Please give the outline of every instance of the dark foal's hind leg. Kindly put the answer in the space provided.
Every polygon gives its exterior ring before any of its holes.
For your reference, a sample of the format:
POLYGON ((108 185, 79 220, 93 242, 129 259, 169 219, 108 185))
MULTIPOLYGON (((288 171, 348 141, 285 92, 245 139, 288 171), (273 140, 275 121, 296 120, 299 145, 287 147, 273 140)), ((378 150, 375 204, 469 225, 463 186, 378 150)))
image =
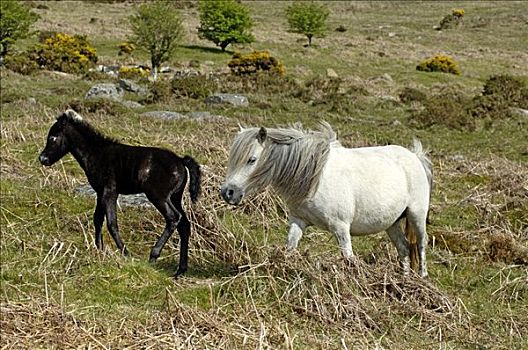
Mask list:
POLYGON ((187 271, 188 265, 188 250, 191 227, 190 223, 183 209, 181 204, 182 198, 182 192, 172 194, 171 198, 171 202, 181 215, 181 217, 178 223, 177 228, 180 238, 180 258, 179 267, 176 273, 176 277, 182 275, 187 271))
POLYGON ((95 244, 98 249, 103 250, 102 228, 104 220, 105 212, 104 207, 102 201, 102 196, 98 194, 97 197, 97 202, 93 217, 93 219, 95 230, 95 244))
POLYGON ((103 196, 103 201, 106 213, 107 227, 119 250, 123 255, 127 256, 128 252, 121 239, 119 233, 117 222, 116 206, 117 200, 117 193, 111 193, 105 192, 103 196))
POLYGON ((150 255, 149 262, 154 263, 160 255, 161 251, 168 240, 174 231, 177 225, 181 215, 172 204, 168 198, 157 198, 150 195, 147 195, 148 198, 154 205, 163 216, 165 218, 166 224, 165 228, 161 235, 153 247, 150 255))

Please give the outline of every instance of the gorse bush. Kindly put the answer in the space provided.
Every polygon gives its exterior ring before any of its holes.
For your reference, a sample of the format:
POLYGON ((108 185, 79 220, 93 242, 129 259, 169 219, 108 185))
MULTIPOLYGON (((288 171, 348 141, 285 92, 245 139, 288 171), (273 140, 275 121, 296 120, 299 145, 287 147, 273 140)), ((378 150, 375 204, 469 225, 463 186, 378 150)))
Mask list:
POLYGON ((232 72, 237 75, 242 75, 253 74, 261 71, 283 75, 285 71, 284 65, 267 51, 255 51, 243 55, 239 52, 235 53, 228 65, 232 72))
POLYGON ((150 69, 141 67, 135 67, 121 66, 119 69, 118 74, 119 78, 128 79, 139 79, 148 77, 150 73, 150 69))
POLYGON ((30 26, 38 19, 38 15, 34 14, 25 4, 19 1, 9 0, 11 1, 0 1, 0 57, 4 57, 11 50, 11 46, 19 39, 22 39, 28 37, 30 33, 30 26))
POLYGON ((72 36, 64 33, 58 33, 46 38, 42 38, 43 41, 34 48, 30 53, 31 57, 42 67, 49 70, 53 70, 71 73, 86 73, 98 60, 95 48, 91 46, 84 35, 76 35, 72 36))
POLYGON ((448 29, 461 25, 465 13, 464 9, 459 8, 461 9, 454 9, 451 14, 446 15, 441 21, 440 24, 437 29, 439 30, 448 29))
POLYGON ((457 75, 461 74, 458 64, 451 56, 445 55, 437 55, 433 57, 425 60, 418 64, 416 68, 418 71, 431 72, 440 72, 453 74, 457 75))
POLYGON ((455 9, 452 11, 452 15, 455 17, 463 17, 465 13, 464 9, 455 9))
POLYGON ((128 42, 124 42, 120 44, 119 43, 118 49, 119 47, 118 55, 120 56, 133 54, 132 53, 135 51, 136 47, 133 43, 128 42))

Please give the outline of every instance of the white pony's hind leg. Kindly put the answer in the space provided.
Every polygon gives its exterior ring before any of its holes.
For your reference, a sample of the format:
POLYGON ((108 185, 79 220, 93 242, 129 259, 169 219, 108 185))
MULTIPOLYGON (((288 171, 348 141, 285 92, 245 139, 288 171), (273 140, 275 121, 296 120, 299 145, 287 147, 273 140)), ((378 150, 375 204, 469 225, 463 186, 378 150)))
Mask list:
POLYGON ((408 275, 410 271, 409 246, 401 227, 401 220, 397 220, 391 227, 389 227, 386 231, 393 244, 394 244, 397 250, 398 254, 402 267, 404 275, 408 275))
POLYGON ((301 239, 303 232, 306 227, 306 225, 303 221, 293 217, 289 217, 289 227, 288 236, 287 249, 290 250, 295 250, 297 247, 300 239, 301 239))
POLYGON ((408 211, 407 216, 408 222, 407 224, 413 225, 417 235, 417 240, 419 259, 419 275, 422 277, 427 277, 428 275, 426 263, 426 248, 428 241, 428 237, 426 231, 426 222, 427 212, 417 214, 413 214, 412 211, 408 211))

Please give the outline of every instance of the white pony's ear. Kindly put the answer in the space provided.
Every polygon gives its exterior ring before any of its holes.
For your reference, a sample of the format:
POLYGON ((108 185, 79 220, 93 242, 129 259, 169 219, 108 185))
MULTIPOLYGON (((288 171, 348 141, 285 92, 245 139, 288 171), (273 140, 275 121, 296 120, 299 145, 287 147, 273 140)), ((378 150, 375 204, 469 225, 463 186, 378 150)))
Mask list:
POLYGON ((75 120, 81 121, 83 120, 81 116, 78 113, 71 109, 69 109, 65 111, 65 114, 69 117, 75 120))
POLYGON ((239 132, 243 132, 245 130, 243 126, 239 123, 238 122, 239 132))
POLYGON ((257 138, 258 142, 262 144, 265 142, 267 135, 267 130, 263 127, 261 127, 258 133, 257 138))

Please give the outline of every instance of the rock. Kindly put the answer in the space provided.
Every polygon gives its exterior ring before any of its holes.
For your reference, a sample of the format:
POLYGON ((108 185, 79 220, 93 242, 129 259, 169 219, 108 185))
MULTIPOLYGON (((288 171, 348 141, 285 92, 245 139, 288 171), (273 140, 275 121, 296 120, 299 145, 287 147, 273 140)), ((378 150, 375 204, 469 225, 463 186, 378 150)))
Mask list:
POLYGON ((229 104, 235 106, 240 106, 247 107, 249 104, 247 97, 242 95, 234 94, 218 94, 209 96, 205 100, 206 105, 223 104, 229 104))
POLYGON ((198 70, 185 68, 186 69, 183 69, 175 71, 173 78, 177 79, 180 78, 196 76, 200 76, 200 72, 198 70))
POLYGON ((27 100, 28 103, 34 105, 38 104, 37 103, 37 100, 35 98, 31 97, 30 96, 27 100))
POLYGON ((216 121, 227 120, 227 118, 223 116, 219 115, 212 115, 210 112, 206 111, 198 111, 194 112, 191 112, 187 114, 187 118, 199 121, 216 121))
POLYGON ((369 81, 376 82, 380 82, 393 83, 393 80, 390 74, 386 73, 382 75, 377 77, 370 78, 369 81))
POLYGON ((151 112, 146 112, 141 114, 141 116, 155 118, 166 120, 171 120, 186 119, 187 117, 181 113, 169 111, 149 111, 151 112))
POLYGON ((121 87, 114 84, 106 83, 100 83, 102 84, 97 84, 91 87, 89 91, 86 93, 85 97, 86 99, 95 98, 105 98, 114 100, 118 101, 122 99, 124 92, 121 87))
POLYGON ((339 77, 337 73, 331 68, 327 68, 326 73, 327 77, 332 78, 337 78, 339 77))
POLYGON ((131 109, 140 108, 144 106, 139 103, 135 101, 128 100, 120 102, 126 107, 131 109))
POLYGON ((528 110, 520 108, 512 107, 509 109, 514 113, 520 116, 528 117, 528 110))
POLYGON ((157 118, 167 120, 178 120, 185 119, 199 121, 217 121, 226 120, 227 118, 223 116, 217 115, 212 115, 210 112, 204 111, 191 112, 186 115, 177 112, 167 111, 150 111, 152 112, 147 112, 140 114, 143 116, 153 118, 157 118))
POLYGON ((131 92, 141 94, 147 94, 148 90, 145 88, 137 84, 130 80, 126 79, 120 79, 119 82, 119 86, 125 90, 131 92))
MULTIPOLYGON (((144 194, 140 194, 124 195, 120 194, 118 198, 118 205, 130 206, 149 207, 153 207, 153 206, 144 194)), ((88 184, 84 184, 86 185, 82 185, 75 189, 76 192, 82 195, 94 197, 96 196, 96 194, 92 187, 88 184)))

